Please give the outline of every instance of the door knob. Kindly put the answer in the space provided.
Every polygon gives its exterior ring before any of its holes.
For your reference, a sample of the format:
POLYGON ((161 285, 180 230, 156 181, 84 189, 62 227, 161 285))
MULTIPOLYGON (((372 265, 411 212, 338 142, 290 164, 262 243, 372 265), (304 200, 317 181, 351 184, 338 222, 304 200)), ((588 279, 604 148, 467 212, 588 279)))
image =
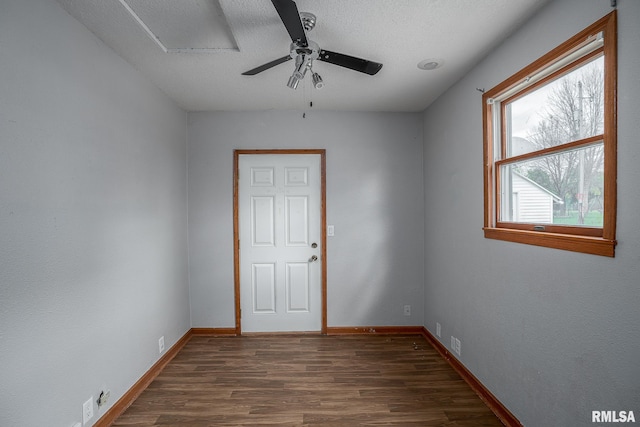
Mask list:
POLYGON ((313 255, 309 260, 309 262, 312 262, 317 261, 318 257, 315 255, 313 255))

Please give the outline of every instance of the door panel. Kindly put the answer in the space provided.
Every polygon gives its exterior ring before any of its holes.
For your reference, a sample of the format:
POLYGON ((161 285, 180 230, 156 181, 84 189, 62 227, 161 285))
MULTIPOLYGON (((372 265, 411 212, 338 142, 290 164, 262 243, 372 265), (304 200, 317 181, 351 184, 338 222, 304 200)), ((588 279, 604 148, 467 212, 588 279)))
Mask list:
POLYGON ((238 158, 238 187, 240 278, 240 301, 242 330, 247 332, 321 331, 322 326, 322 298, 321 185, 321 156, 317 154, 241 154, 238 158))
POLYGON ((287 263, 286 285, 287 293, 287 312, 309 312, 309 296, 310 292, 309 285, 309 266, 308 261, 304 263, 287 263))
POLYGON ((263 186, 270 187, 274 185, 274 168, 251 168, 251 187, 258 187, 263 186))
POLYGON ((274 211, 275 201, 273 196, 267 197, 251 197, 251 203, 252 246, 263 246, 272 247, 276 244, 274 240, 275 234, 275 222, 274 211))
POLYGON ((289 196, 285 198, 286 202, 285 221, 285 230, 286 234, 285 238, 286 246, 292 247, 293 246, 306 247, 309 245, 308 236, 309 227, 308 208, 308 196, 289 196))

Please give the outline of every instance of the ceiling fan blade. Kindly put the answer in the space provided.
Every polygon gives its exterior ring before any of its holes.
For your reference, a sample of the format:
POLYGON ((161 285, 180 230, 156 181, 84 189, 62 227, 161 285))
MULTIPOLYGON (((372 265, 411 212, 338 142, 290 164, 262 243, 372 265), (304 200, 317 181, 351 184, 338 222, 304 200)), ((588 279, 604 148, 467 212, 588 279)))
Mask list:
POLYGON ((293 0, 271 0, 291 38, 294 43, 300 46, 304 47, 308 46, 306 35, 296 4, 293 0))
POLYGON ((318 59, 325 62, 344 67, 370 75, 375 75, 382 68, 383 64, 358 58, 343 54, 325 50, 321 50, 318 59))
POLYGON ((283 57, 262 65, 260 66, 245 72, 241 74, 244 75, 248 75, 250 76, 255 75, 268 69, 292 59, 290 55, 288 55, 283 57))

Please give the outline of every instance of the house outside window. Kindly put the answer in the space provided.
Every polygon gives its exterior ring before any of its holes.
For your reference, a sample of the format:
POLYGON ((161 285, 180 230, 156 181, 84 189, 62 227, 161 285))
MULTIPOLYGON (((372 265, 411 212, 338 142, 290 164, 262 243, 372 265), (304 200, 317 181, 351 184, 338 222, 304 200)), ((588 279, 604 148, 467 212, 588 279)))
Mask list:
POLYGON ((616 63, 616 15, 614 11, 483 95, 484 146, 485 237, 489 238, 607 256, 614 256, 616 207, 616 63))

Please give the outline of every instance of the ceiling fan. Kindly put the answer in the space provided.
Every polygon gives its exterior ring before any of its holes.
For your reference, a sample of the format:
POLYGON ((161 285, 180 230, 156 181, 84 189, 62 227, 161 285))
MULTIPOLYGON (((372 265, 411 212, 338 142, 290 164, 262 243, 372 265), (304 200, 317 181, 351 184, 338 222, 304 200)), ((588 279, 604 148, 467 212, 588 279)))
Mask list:
POLYGON ((311 71, 313 84, 316 89, 322 88, 325 84, 319 74, 313 71, 312 67, 314 59, 347 68, 370 75, 374 75, 382 68, 383 64, 351 56, 322 49, 314 42, 307 38, 306 33, 314 28, 316 21, 315 15, 305 12, 299 13, 296 4, 293 0, 271 0, 290 36, 292 41, 289 54, 243 73, 242 75, 254 75, 295 58, 295 69, 287 84, 289 88, 296 89, 300 81, 304 79, 307 71, 311 71))

